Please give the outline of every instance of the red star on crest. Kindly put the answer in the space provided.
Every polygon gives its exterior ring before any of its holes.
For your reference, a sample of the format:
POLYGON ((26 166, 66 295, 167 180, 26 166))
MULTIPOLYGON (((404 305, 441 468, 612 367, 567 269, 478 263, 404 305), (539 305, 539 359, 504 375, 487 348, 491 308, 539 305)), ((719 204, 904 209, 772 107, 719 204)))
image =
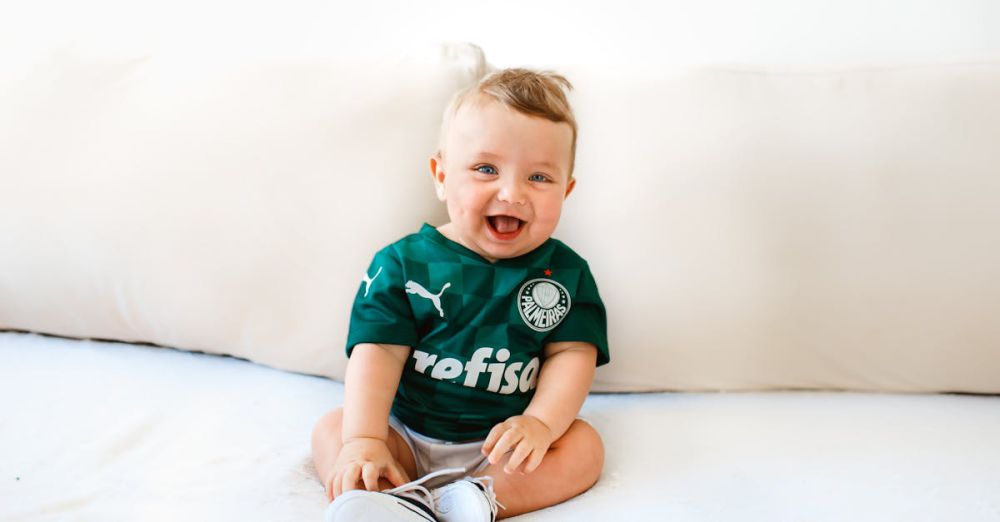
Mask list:
POLYGON ((550 269, 547 269, 543 271, 545 276, 550 276, 552 275, 552 271, 550 269))

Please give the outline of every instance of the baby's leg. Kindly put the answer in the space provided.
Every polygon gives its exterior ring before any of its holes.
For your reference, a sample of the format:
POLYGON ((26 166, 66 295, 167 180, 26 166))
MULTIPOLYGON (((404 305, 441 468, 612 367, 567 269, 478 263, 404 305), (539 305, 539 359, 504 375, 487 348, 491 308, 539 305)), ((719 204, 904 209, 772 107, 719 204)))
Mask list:
MULTIPOLYGON (((599 433, 585 421, 577 419, 560 439, 556 440, 549 448, 541 464, 533 472, 523 475, 518 471, 508 474, 503 469, 512 453, 506 455, 480 472, 475 476, 489 475, 493 477, 494 489, 498 501, 505 506, 498 514, 498 518, 507 518, 554 505, 583 493, 595 484, 603 468, 604 448, 599 433)), ((522 462, 519 470, 525 467, 522 462)))
MULTIPOLYGON (((325 479, 332 470, 342 445, 341 432, 343 408, 337 408, 324 415, 316 424, 312 436, 313 461, 321 482, 325 483, 325 479)), ((414 456, 408 445, 390 425, 387 446, 392 455, 407 473, 410 480, 416 480, 416 465, 414 456)), ((379 490, 388 489, 395 486, 385 478, 379 477, 379 490)), ((356 484, 359 489, 365 489, 364 483, 359 480, 356 484)))

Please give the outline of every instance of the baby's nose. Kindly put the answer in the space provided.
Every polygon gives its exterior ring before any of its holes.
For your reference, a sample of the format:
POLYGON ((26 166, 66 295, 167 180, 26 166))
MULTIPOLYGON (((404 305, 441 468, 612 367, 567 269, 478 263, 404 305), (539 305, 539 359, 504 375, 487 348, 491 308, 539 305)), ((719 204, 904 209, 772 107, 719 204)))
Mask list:
POLYGON ((501 185, 498 191, 497 196, 497 200, 511 204, 516 204, 520 205, 525 203, 525 191, 517 181, 509 181, 501 185))

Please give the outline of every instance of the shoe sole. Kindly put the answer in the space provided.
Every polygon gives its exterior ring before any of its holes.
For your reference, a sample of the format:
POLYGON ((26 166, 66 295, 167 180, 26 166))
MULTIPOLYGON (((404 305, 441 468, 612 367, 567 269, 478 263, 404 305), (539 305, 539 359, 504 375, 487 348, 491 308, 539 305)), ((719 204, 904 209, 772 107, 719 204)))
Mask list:
POLYGON ((436 522, 434 518, 407 501, 391 495, 360 490, 353 490, 344 493, 331 504, 324 518, 324 522, 346 521, 355 522, 381 522, 400 521, 402 516, 406 520, 436 522), (373 493, 387 497, 386 499, 376 500, 369 495, 373 493))

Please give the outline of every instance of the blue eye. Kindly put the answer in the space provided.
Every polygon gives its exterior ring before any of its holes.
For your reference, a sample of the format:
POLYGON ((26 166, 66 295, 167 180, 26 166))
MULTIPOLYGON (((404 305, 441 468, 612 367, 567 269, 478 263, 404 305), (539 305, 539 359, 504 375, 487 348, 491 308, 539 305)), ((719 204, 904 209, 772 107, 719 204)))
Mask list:
POLYGON ((497 172, 495 168, 489 165, 480 165, 475 168, 478 172, 486 174, 496 174, 497 172))
POLYGON ((529 177, 530 182, 531 181, 538 182, 544 182, 549 181, 547 177, 541 174, 534 174, 529 177))

